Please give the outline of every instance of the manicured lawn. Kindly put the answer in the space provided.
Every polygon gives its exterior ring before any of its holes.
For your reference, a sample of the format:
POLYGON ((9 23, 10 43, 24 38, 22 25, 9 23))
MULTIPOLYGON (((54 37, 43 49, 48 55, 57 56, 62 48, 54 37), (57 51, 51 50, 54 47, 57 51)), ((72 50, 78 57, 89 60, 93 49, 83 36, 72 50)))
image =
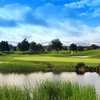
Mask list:
POLYGON ((79 57, 81 58, 73 57, 53 57, 42 55, 43 56, 39 55, 35 56, 37 55, 33 56, 28 56, 16 57, 12 58, 15 60, 28 61, 35 61, 48 62, 70 62, 75 63, 79 62, 92 63, 100 63, 100 59, 96 58, 83 58, 79 57))
POLYGON ((83 62, 90 66, 94 67, 98 65, 100 63, 100 59, 98 56, 97 58, 96 52, 99 56, 100 51, 98 50, 96 50, 92 51, 94 50, 90 51, 78 52, 79 53, 75 56, 70 56, 69 57, 68 52, 64 51, 57 53, 54 52, 45 54, 36 54, 38 55, 32 54, 34 55, 26 54, 8 54, 0 55, 0 72, 6 73, 7 72, 14 72, 23 73, 38 71, 51 71, 48 69, 52 67, 53 71, 56 72, 69 71, 67 72, 75 71, 75 65, 80 62, 83 62), (83 57, 85 56, 89 55, 88 56, 90 57, 83 57), (85 55, 83 56, 81 56, 83 53, 85 55))

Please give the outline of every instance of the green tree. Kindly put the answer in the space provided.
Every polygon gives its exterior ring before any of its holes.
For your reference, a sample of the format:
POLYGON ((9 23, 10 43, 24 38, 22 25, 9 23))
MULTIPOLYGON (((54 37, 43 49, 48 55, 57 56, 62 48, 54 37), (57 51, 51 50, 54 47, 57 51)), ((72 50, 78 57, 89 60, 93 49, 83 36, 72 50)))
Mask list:
POLYGON ((50 46, 49 47, 53 50, 59 51, 60 50, 63 48, 63 45, 59 39, 54 39, 53 41, 52 39, 50 46))
POLYGON ((90 47, 90 49, 98 49, 100 47, 98 45, 94 44, 93 43, 90 47))
POLYGON ((31 42, 29 45, 29 50, 32 52, 36 52, 37 48, 37 44, 35 42, 31 42))
POLYGON ((0 51, 9 51, 10 50, 9 45, 7 41, 1 41, 0 44, 0 51))
POLYGON ((37 44, 37 51, 41 53, 42 52, 44 52, 44 48, 41 44, 37 44))
POLYGON ((33 53, 40 53, 44 51, 44 49, 42 45, 40 44, 36 44, 35 42, 31 42, 29 48, 29 50, 33 53))
POLYGON ((27 39, 25 39, 21 42, 17 44, 19 45, 17 46, 20 51, 28 51, 29 49, 29 41, 28 43, 27 39))
POLYGON ((69 48, 71 50, 69 51, 73 51, 71 53, 77 52, 77 45, 73 43, 72 43, 69 48))
POLYGON ((84 47, 82 46, 78 46, 77 49, 79 51, 84 51, 84 47))

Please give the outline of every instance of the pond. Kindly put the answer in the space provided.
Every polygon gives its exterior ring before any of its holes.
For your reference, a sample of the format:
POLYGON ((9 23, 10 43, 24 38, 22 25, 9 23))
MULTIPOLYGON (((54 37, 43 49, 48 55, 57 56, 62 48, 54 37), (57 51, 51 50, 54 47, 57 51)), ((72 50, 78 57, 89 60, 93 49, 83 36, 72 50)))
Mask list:
POLYGON ((59 74, 55 74, 51 72, 45 73, 40 72, 36 73, 33 73, 25 75, 26 74, 12 74, 14 73, 10 74, 0 74, 0 86, 14 86, 23 88, 26 87, 30 89, 43 81, 48 80, 52 80, 57 81, 61 80, 62 81, 69 81, 73 83, 77 83, 81 85, 90 85, 95 87, 97 95, 100 95, 100 76, 96 73, 88 73, 90 72, 83 74, 85 75, 79 75, 74 72, 64 72, 59 74))

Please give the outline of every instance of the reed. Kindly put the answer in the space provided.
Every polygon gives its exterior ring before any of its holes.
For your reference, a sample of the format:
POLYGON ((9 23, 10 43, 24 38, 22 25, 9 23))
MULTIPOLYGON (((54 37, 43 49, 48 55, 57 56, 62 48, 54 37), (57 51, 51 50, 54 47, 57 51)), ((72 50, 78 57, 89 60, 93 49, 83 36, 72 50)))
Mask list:
POLYGON ((48 81, 44 81, 46 82, 42 82, 42 83, 37 85, 36 87, 32 89, 32 91, 25 88, 26 89, 22 90, 20 88, 5 86, 7 87, 0 87, 0 100, 88 100, 86 99, 91 100, 97 100, 97 98, 96 93, 94 88, 89 86, 80 86, 76 84, 66 83, 67 82, 62 82, 58 81, 60 82, 48 81))
POLYGON ((83 87, 79 85, 75 84, 68 83, 64 82, 49 82, 51 81, 47 82, 49 81, 45 82, 41 84, 36 88, 34 89, 33 94, 33 100, 87 100, 88 97, 88 100, 97 100, 97 98, 96 93, 94 88, 90 86, 83 86, 83 87))

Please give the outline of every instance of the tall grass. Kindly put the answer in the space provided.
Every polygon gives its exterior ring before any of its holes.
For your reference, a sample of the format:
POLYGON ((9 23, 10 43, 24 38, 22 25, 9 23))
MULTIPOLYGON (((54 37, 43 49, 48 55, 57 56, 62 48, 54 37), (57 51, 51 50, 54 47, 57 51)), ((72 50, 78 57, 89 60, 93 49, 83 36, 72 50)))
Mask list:
POLYGON ((59 63, 47 62, 33 62, 29 61, 31 62, 25 61, 14 61, 12 62, 6 62, 8 63, 4 62, 5 63, 0 63, 0 72, 3 73, 29 73, 43 71, 41 72, 46 72, 50 71, 55 72, 64 72, 62 71, 66 72, 64 71, 69 72, 74 72, 75 70, 75 64, 69 63, 63 63, 57 62, 59 63))
POLYGON ((0 87, 0 100, 28 100, 27 98, 27 94, 26 96, 25 91, 22 91, 22 90, 15 87, 0 87))
MULTIPOLYGON (((13 62, 9 61, 11 62, 4 62, 0 63, 0 73, 25 73, 25 74, 29 73, 42 71, 43 72, 50 72, 48 71, 56 73, 65 72, 74 72, 76 71, 76 67, 77 63, 71 63, 57 62, 46 62, 32 61, 34 62, 30 61, 11 61, 13 62)), ((92 64, 88 63, 90 64, 85 63, 87 67, 88 66, 90 70, 91 68, 91 70, 96 68, 100 65, 98 64, 92 64)), ((93 71, 95 71, 94 69, 93 71)))
POLYGON ((84 86, 82 87, 76 84, 74 84, 63 82, 45 82, 43 83, 39 86, 36 88, 35 89, 33 92, 33 100, 88 100, 86 99, 91 100, 97 100, 96 93, 94 88, 89 86, 84 86))
POLYGON ((48 81, 44 82, 42 84, 38 85, 34 88, 31 90, 33 91, 25 89, 23 90, 13 87, 0 87, 0 100, 97 100, 97 95, 96 97, 95 89, 92 87, 88 86, 82 87, 76 84, 74 84, 63 82, 53 82, 48 81))

